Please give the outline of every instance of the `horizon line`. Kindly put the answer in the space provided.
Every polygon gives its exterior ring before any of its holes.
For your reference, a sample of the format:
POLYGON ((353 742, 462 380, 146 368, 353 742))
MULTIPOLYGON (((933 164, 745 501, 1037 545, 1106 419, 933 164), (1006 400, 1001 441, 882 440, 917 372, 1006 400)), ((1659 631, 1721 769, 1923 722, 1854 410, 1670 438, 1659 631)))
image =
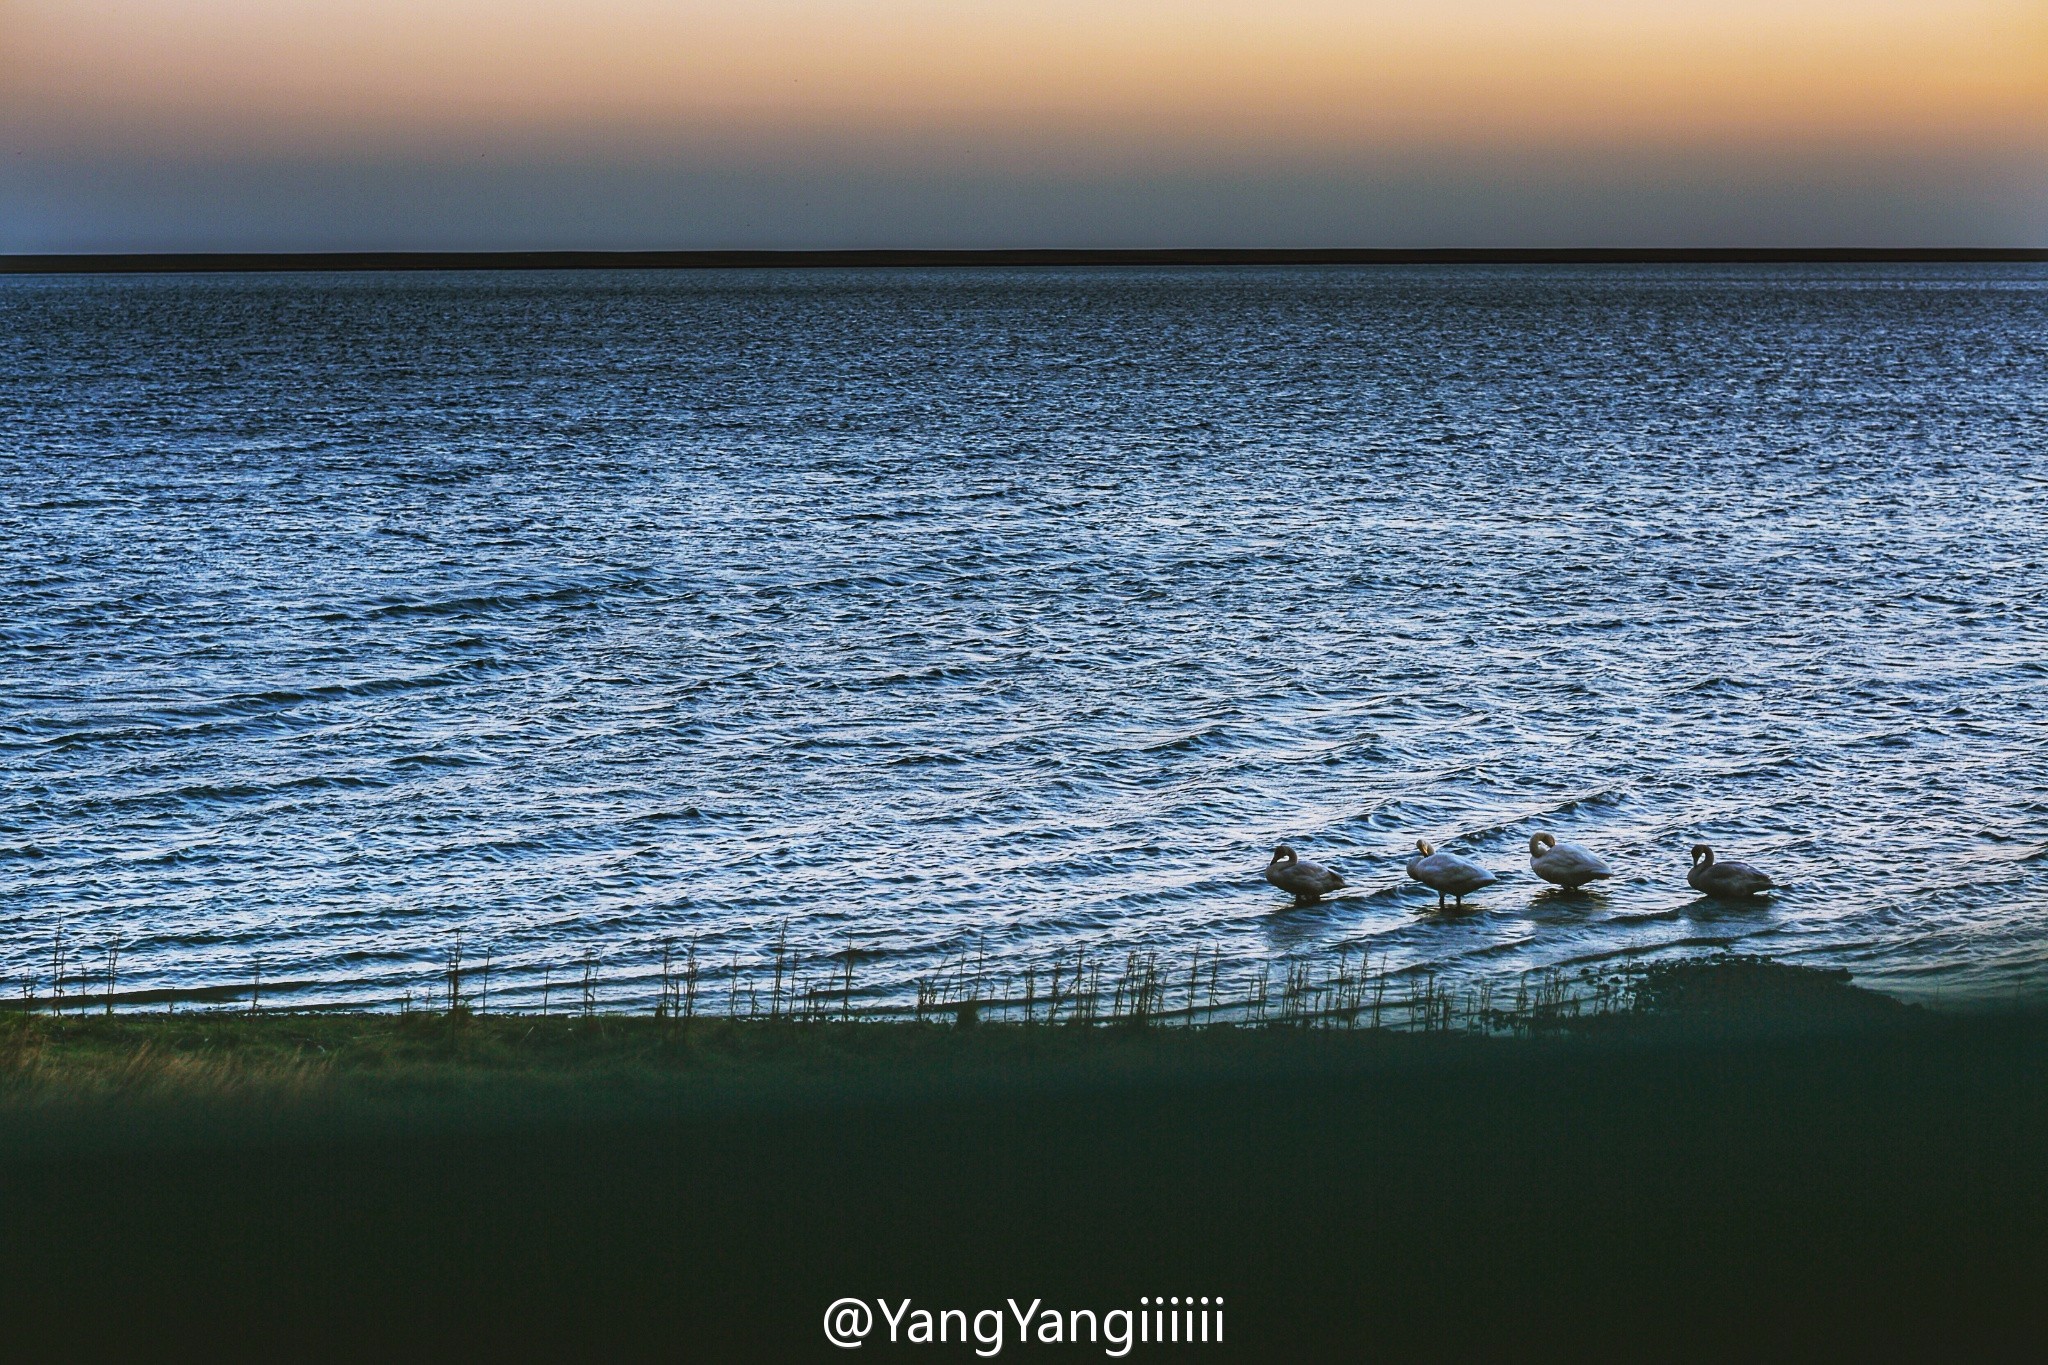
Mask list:
POLYGON ((178 273, 467 270, 718 269, 1043 266, 1475 265, 1564 264, 2048 263, 2048 247, 1570 247, 1562 248, 991 248, 731 249, 615 250, 597 249, 365 251, 0 253, 0 274, 178 273))

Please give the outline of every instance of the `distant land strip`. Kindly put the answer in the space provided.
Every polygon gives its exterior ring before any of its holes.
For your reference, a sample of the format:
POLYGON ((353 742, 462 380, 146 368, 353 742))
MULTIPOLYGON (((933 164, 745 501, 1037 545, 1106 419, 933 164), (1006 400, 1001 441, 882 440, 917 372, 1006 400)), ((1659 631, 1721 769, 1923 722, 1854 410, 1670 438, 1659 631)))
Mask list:
POLYGON ((641 270, 926 267, 1259 266, 1750 264, 1861 263, 2048 263, 2048 247, 1956 247, 1844 248, 1479 248, 1129 249, 593 250, 132 253, 0 253, 0 274, 483 270, 641 270))

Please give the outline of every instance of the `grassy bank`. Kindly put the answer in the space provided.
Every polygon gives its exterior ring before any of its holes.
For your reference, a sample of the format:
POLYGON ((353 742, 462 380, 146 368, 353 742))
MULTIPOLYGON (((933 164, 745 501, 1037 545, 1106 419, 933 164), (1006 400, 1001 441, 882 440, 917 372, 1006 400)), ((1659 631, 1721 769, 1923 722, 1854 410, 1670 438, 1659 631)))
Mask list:
MULTIPOLYGON (((1224 1295, 1230 1304, 1230 1342, 1204 1356, 1346 1358, 1400 1351, 1684 1354, 1955 1341, 2048 1328, 2035 1288, 2048 1262, 2048 1021, 2026 1015, 1956 1020, 1906 1008, 1823 975, 1730 962, 1663 973, 1632 1010, 1513 1036, 1310 1028, 1221 1029, 761 1023, 608 1018, 182 1015, 0 1020, 0 1209, 11 1232, 0 1273, 14 1340, 61 1346, 187 1343, 220 1355, 290 1355, 327 1347, 410 1358, 650 1353, 677 1359, 834 1357, 819 1329, 824 1305, 845 1294, 975 1310, 1020 1299, 1108 1309, 1154 1294, 1224 1295)), ((870 1341, 866 1354, 972 1358, 959 1343, 917 1348, 870 1341)), ((1098 1356, 1014 1339, 1002 1354, 1098 1356)))

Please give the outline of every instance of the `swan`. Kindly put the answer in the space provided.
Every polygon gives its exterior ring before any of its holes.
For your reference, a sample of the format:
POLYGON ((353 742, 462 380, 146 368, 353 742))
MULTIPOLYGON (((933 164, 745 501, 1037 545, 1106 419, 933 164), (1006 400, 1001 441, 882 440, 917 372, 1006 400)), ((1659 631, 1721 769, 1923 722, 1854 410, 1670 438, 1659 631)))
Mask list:
POLYGON ((1611 869, 1602 859, 1577 844, 1569 843, 1560 844, 1548 832, 1539 832, 1531 837, 1529 845, 1532 872, 1543 880, 1568 889, 1576 889, 1593 880, 1612 877, 1611 869))
POLYGON ((1493 874, 1476 863, 1452 853, 1437 853, 1427 841, 1417 840, 1419 856, 1407 862, 1406 869, 1410 877, 1437 891, 1439 895, 1439 910, 1444 909, 1444 898, 1447 894, 1456 898, 1458 908, 1462 909, 1462 896, 1498 880, 1493 874))
POLYGON ((1344 887, 1346 883, 1340 875, 1318 863, 1300 859, 1295 849, 1283 844, 1276 848, 1264 874, 1270 884, 1293 895, 1296 907, 1316 903, 1321 896, 1344 887))
POLYGON ((1775 887, 1771 878, 1751 865, 1737 861, 1716 863, 1712 848, 1702 843, 1691 848, 1692 865, 1686 878, 1690 886, 1705 895, 1722 898, 1737 898, 1756 896, 1775 887))

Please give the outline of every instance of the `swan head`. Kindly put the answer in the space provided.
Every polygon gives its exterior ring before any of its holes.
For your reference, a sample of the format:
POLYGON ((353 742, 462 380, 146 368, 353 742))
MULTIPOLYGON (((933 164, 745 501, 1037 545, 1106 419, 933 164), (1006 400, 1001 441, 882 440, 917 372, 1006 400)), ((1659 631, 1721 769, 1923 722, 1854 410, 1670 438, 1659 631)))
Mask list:
POLYGON ((1529 847, 1531 857, 1537 857, 1547 848, 1555 849, 1556 843, 1555 837, 1546 832, 1540 832, 1531 836, 1529 847))
POLYGON ((1433 846, 1425 840, 1418 839, 1416 847, 1420 854, 1425 857, 1431 856, 1434 852, 1433 846))
POLYGON ((1690 854, 1693 864, 1698 865, 1703 859, 1705 864, 1711 866, 1714 858, 1713 852, 1709 846, 1702 843, 1692 846, 1690 854))
POLYGON ((1298 861, 1298 855, 1292 847, 1284 844, 1276 847, 1269 864, 1284 862, 1291 865, 1298 861))

